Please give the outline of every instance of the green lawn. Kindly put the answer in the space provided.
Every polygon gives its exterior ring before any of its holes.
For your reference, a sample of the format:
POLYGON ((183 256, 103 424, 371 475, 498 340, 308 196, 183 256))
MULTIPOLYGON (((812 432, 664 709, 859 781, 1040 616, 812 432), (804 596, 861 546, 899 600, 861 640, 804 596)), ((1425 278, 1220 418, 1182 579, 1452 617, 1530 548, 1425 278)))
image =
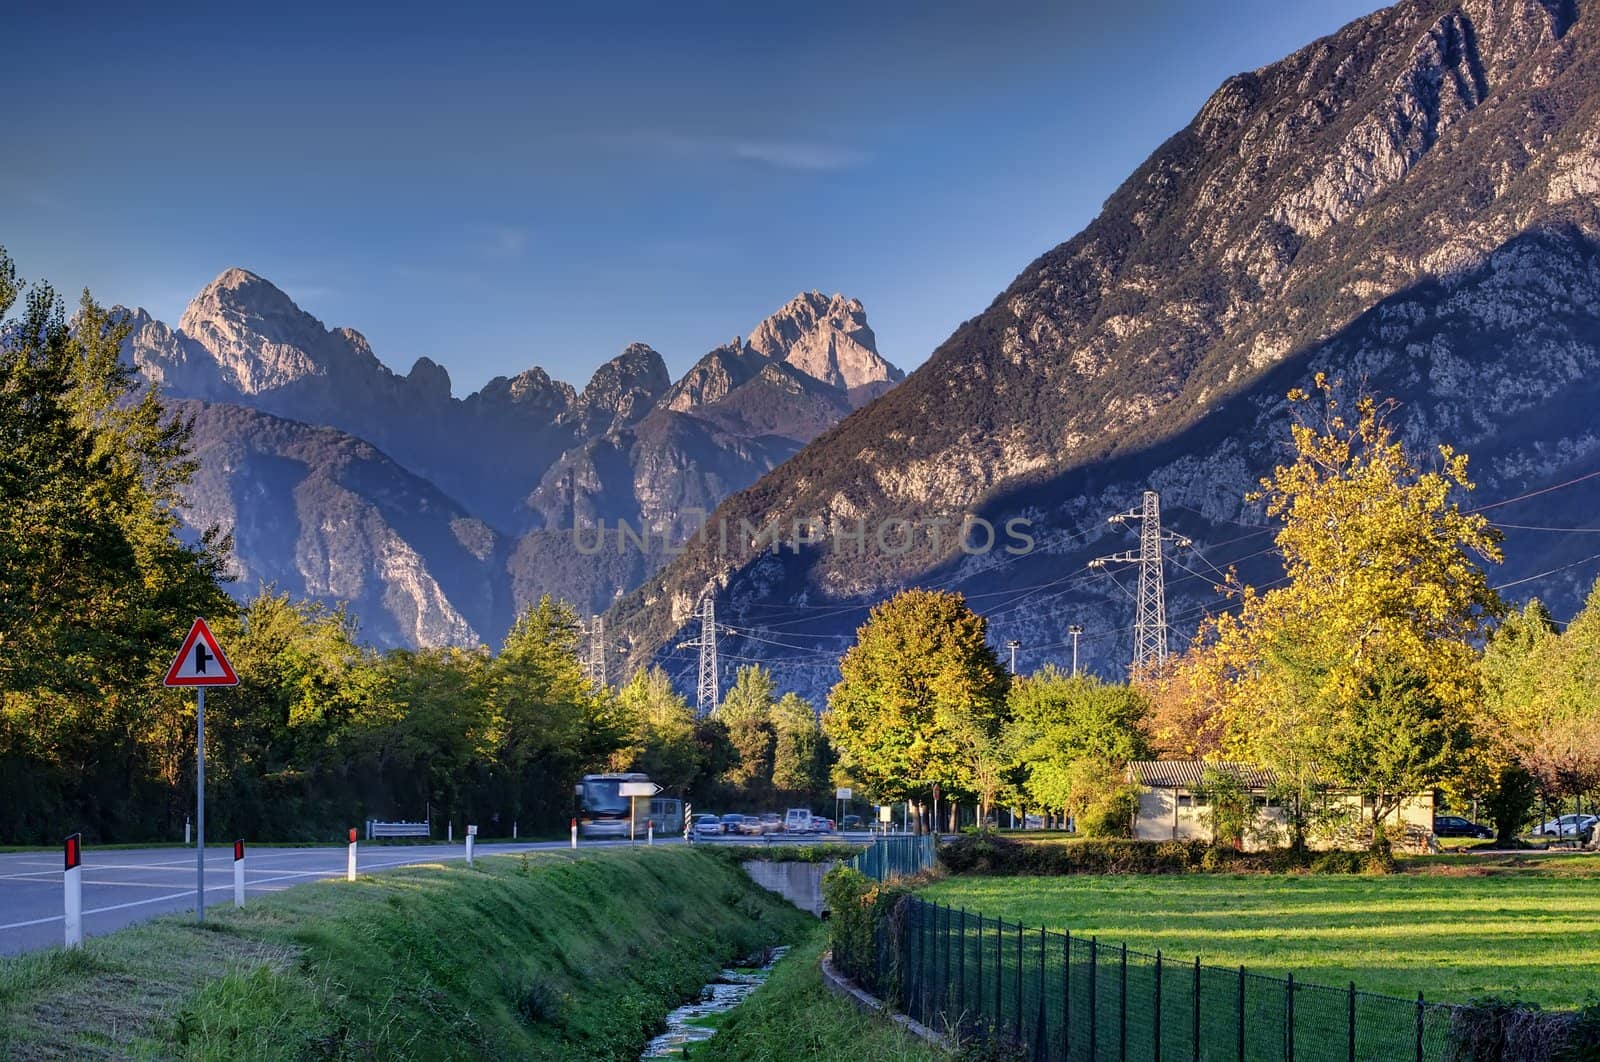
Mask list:
POLYGON ((1591 991, 1600 995, 1600 857, 1574 856, 1531 860, 1443 857, 1391 876, 1205 875, 1018 877, 953 877, 924 889, 924 897, 1034 927, 1042 925, 1169 957, 1227 967, 1245 966, 1252 972, 1341 987, 1353 980, 1364 991, 1413 998, 1420 989, 1431 1001, 1460 1001, 1486 994, 1512 995, 1551 1007, 1580 1006, 1591 991))

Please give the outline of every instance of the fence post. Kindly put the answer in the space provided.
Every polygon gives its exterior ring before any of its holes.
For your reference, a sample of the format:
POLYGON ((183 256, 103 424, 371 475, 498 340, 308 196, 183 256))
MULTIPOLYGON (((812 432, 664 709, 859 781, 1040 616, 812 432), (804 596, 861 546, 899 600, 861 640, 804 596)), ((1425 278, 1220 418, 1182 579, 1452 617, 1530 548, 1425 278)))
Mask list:
POLYGON ((1047 1041, 1046 984, 1046 958, 1047 936, 1045 927, 1040 927, 1038 1000, 1039 1008, 1038 1028, 1036 1032, 1034 1047, 1034 1057, 1040 1057, 1044 1052, 1047 1041))
POLYGON ((1286 1020, 1286 1062, 1293 1062, 1294 1056, 1294 977, 1292 972, 1287 975, 1286 986, 1286 1008, 1285 1012, 1286 1020))
POLYGON ((1243 964, 1239 966, 1237 1001, 1237 1040, 1238 1062, 1245 1062, 1246 1043, 1245 1028, 1245 1007, 1246 975, 1245 968, 1243 964))
POLYGON ((1015 1040, 1019 1045, 1023 1043, 1023 1017, 1024 927, 1020 920, 1017 926, 1016 951, 1016 978, 1014 1032, 1015 1040))
POLYGON ((1071 988, 1070 970, 1071 966, 1071 941, 1070 930, 1066 930, 1064 936, 1063 959, 1063 988, 1062 1059, 1069 1059, 1071 1044, 1070 1034, 1071 1024, 1070 1014, 1071 988))
POLYGON ((1348 1062, 1355 1062, 1356 1058, 1356 988, 1355 981, 1350 981, 1348 992, 1348 1062))
POLYGON ((1097 979, 1097 937, 1091 936, 1088 991, 1089 1001, 1089 1062, 1094 1062, 1097 1054, 1097 1024, 1098 1004, 1096 983, 1097 979))
POLYGON ((957 963, 958 971, 958 979, 956 1009, 958 1026, 965 1013, 965 963, 966 913, 964 906, 959 910, 958 931, 960 943, 957 963))
POLYGON ((1200 980, 1202 971, 1201 966, 1201 958, 1197 954, 1194 964, 1192 1006, 1192 1057, 1195 1062, 1200 1062, 1201 1054, 1201 987, 1200 980))
POLYGON ((1424 1054, 1424 999, 1423 992, 1419 990, 1416 1005, 1415 1032, 1415 1056, 1418 1062, 1423 1062, 1424 1054))
POLYGON ((995 1002, 994 1031, 997 1036, 1003 1029, 1003 949, 1005 924, 1003 919, 997 919, 996 935, 995 982, 995 1002))
POLYGON ((1119 1062, 1126 1062, 1127 1054, 1127 944, 1123 941, 1120 952, 1119 1015, 1119 1062))
POLYGON ((1161 951, 1158 949, 1155 957, 1154 980, 1153 1017, 1153 1062, 1161 1062, 1162 1048, 1162 973, 1163 963, 1161 951))
POLYGON ((944 1017, 945 1032, 950 1032, 949 1012, 951 1005, 951 932, 951 909, 946 904, 944 916, 943 948, 944 956, 943 989, 941 995, 941 1006, 944 1017))
POLYGON ((984 928, 986 920, 985 916, 980 912, 977 916, 977 939, 975 943, 975 952, 977 997, 975 1007, 975 1014, 981 1022, 984 1016, 985 979, 983 966, 984 958, 984 928))
POLYGON ((1195 955, 1195 984, 1194 1007, 1194 1034, 1195 1062, 1200 1062, 1200 956, 1195 955))

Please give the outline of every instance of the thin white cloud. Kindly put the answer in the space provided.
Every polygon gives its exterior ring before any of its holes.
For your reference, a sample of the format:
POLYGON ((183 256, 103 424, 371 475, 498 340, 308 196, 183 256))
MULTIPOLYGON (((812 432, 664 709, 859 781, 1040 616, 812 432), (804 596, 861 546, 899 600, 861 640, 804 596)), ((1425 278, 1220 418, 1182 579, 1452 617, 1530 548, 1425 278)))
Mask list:
POLYGON ((692 161, 741 162, 778 170, 821 173, 847 170, 865 163, 868 155, 856 149, 811 140, 756 139, 697 135, 652 131, 623 136, 617 141, 632 150, 692 161))

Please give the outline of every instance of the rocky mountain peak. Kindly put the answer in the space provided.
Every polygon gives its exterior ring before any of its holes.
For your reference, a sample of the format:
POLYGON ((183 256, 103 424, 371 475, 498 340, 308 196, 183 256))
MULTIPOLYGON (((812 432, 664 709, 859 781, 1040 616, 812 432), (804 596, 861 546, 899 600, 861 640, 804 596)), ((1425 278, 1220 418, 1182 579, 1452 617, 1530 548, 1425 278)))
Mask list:
POLYGON ((407 381, 415 389, 427 397, 448 399, 451 395, 451 381, 448 370, 424 355, 416 360, 407 376, 407 381))
POLYGON ((573 407, 581 424, 580 433, 586 436, 598 434, 635 421, 644 416, 671 386, 671 379, 663 357, 647 344, 636 342, 626 347, 623 352, 598 368, 573 407))
POLYGON ((798 294, 790 302, 755 328, 744 345, 750 350, 772 360, 786 362, 817 379, 848 392, 899 381, 905 374, 877 353, 875 337, 860 301, 837 293, 830 298, 815 290, 798 294))

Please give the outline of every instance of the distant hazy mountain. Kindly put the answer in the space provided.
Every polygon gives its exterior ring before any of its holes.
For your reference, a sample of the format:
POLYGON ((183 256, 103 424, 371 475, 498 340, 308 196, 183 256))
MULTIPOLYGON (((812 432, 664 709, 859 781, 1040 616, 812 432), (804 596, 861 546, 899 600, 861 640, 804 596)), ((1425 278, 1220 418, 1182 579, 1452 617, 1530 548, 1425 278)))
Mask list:
POLYGON ((1067 623, 1083 624, 1083 662, 1110 675, 1127 667, 1133 618, 1130 576, 1084 568, 1091 557, 1137 546, 1104 519, 1137 503, 1143 489, 1160 490, 1169 520, 1198 544, 1168 568, 1175 645, 1191 634, 1223 568, 1236 559, 1258 584, 1276 578, 1270 533, 1241 499, 1285 452, 1287 390, 1319 370, 1399 399, 1401 428, 1422 453, 1444 440, 1472 453, 1478 503, 1507 525, 1506 567, 1493 576, 1513 598, 1537 592, 1568 612, 1599 569, 1600 479, 1581 479, 1600 461, 1600 13, 1594 0, 1404 0, 1266 67, 1228 79, 1193 119, 1131 175, 1086 230, 1035 260, 983 313, 964 324, 902 385, 847 418, 718 511, 719 523, 788 527, 795 518, 821 517, 833 542, 794 553, 700 542, 616 606, 612 628, 632 639, 636 664, 670 646, 704 587, 714 587, 737 654, 773 660, 791 683, 820 693, 834 676, 833 657, 876 598, 912 581, 966 589, 1000 640, 1021 639, 1026 668, 1068 655, 1067 623), (1030 518, 1038 546, 1026 555, 967 556, 927 529, 967 515, 1030 518), (898 518, 919 523, 913 549, 859 549, 838 534, 898 518))
POLYGON ((124 352, 143 374, 198 416, 200 470, 188 513, 198 526, 214 521, 234 530, 241 593, 267 582, 326 600, 350 600, 370 637, 383 644, 435 645, 497 639, 520 607, 550 591, 586 610, 604 608, 666 560, 670 540, 693 530, 687 511, 712 509, 729 492, 747 486, 870 396, 904 375, 878 355, 860 302, 804 293, 756 328, 749 342, 711 352, 674 386, 661 355, 639 342, 600 367, 580 393, 536 367, 455 399, 446 369, 422 357, 404 377, 388 369, 354 329, 328 329, 267 280, 236 267, 223 272, 192 301, 175 330, 140 310, 126 312, 134 329, 124 352), (572 529, 615 530, 620 519, 657 535, 606 540, 621 547, 590 551, 572 529))

